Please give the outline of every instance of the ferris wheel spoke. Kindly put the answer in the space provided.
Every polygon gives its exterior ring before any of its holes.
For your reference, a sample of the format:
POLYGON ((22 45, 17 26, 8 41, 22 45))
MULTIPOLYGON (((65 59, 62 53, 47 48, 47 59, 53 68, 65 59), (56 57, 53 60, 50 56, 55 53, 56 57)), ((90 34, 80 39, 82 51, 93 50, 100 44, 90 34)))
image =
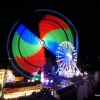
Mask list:
POLYGON ((58 54, 64 55, 64 53, 60 51, 57 51, 56 54, 57 54, 60 55, 58 54))
POLYGON ((60 47, 57 49, 63 52, 65 50, 61 47, 60 47))
POLYGON ((62 62, 62 68, 64 69, 65 64, 62 62))
POLYGON ((63 62, 59 64, 61 68, 62 65, 63 66, 63 62))
POLYGON ((61 48, 62 46, 60 43, 59 45, 58 49, 63 49, 61 48))
POLYGON ((65 58, 59 55, 55 56, 58 58, 65 58))
POLYGON ((60 52, 56 55, 60 56, 64 56, 64 53, 62 52, 60 52))
POLYGON ((58 59, 57 62, 59 62, 63 61, 63 59, 58 59))
POLYGON ((66 53, 66 49, 67 51, 66 47, 67 49, 66 44, 63 44, 63 48, 62 46, 63 50, 63 52, 66 53))
POLYGON ((65 47, 62 45, 61 47, 63 50, 64 51, 65 51, 65 47))

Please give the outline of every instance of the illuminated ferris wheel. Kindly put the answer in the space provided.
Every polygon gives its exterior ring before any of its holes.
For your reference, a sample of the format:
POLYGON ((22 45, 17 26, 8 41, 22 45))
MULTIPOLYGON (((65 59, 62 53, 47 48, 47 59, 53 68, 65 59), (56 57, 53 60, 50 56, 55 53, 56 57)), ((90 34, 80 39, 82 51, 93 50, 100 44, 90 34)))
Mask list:
POLYGON ((60 44, 59 45, 56 52, 56 58, 57 60, 56 61, 58 65, 58 69, 57 72, 58 72, 60 76, 64 76, 70 78, 68 77, 72 77, 78 73, 80 73, 76 65, 77 63, 77 54, 75 49, 73 45, 69 42, 67 41, 65 41, 60 44))

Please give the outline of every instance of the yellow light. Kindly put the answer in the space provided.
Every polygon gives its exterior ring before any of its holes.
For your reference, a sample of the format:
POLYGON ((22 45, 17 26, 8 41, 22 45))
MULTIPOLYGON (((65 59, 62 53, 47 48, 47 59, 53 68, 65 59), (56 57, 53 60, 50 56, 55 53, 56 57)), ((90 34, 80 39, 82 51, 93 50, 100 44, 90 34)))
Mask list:
POLYGON ((35 85, 37 86, 33 86, 20 88, 9 89, 9 90, 6 88, 3 89, 3 95, 4 93, 3 98, 6 99, 12 99, 16 98, 23 97, 27 96, 32 95, 33 92, 37 92, 36 93, 41 91, 42 87, 42 85, 40 84, 35 85))

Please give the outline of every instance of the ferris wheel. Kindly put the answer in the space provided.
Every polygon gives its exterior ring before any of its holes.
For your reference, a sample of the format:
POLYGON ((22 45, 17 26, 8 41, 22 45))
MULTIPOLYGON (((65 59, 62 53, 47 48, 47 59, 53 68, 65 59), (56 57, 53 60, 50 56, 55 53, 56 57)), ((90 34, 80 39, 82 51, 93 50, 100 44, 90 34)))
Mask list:
POLYGON ((60 44, 59 45, 56 52, 56 60, 58 67, 58 69, 56 73, 58 72, 60 76, 64 76, 70 78, 68 77, 73 77, 75 75, 79 74, 80 72, 77 67, 76 65, 77 63, 77 55, 76 51, 74 47, 70 42, 66 41, 65 41, 60 44))

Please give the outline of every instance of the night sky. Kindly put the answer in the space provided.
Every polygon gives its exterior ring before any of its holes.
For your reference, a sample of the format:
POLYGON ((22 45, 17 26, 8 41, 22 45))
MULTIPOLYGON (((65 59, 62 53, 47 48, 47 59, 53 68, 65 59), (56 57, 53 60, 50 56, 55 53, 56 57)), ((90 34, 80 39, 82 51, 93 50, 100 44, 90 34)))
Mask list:
POLYGON ((32 16, 35 10, 40 9, 47 9, 54 10, 62 14, 68 18, 74 25, 77 30, 79 38, 79 50, 78 59, 83 59, 86 57, 88 57, 88 59, 98 59, 96 58, 100 56, 100 19, 100 2, 96 0, 93 1, 89 0, 75 1, 77 0, 71 1, 73 0, 34 0, 30 2, 27 1, 26 3, 24 0, 24 2, 20 0, 21 1, 11 1, 7 0, 9 1, 0 1, 0 57, 2 58, 6 58, 7 56, 6 46, 7 40, 8 35, 12 27, 16 21, 22 19, 22 18, 32 16))

